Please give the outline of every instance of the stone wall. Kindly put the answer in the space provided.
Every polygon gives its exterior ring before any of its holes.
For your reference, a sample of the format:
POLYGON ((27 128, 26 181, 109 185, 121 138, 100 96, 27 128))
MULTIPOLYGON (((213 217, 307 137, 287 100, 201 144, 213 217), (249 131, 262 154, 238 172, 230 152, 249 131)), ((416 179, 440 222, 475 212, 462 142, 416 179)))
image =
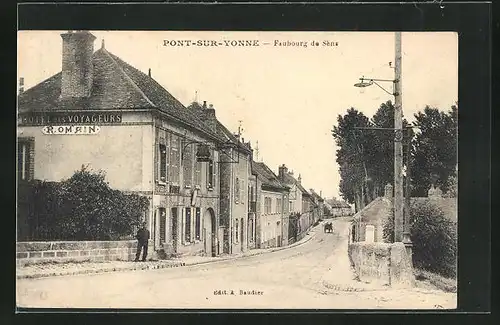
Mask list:
MULTIPOLYGON (((48 262, 108 261, 115 260, 133 260, 135 256, 137 241, 132 240, 128 241, 65 241, 43 242, 19 242, 16 244, 17 252, 16 264, 20 266, 48 262)), ((149 250, 148 255, 152 256, 153 251, 149 250)), ((152 249, 152 243, 148 246, 152 249)))
POLYGON ((375 243, 355 242, 348 245, 348 253, 350 261, 356 275, 360 281, 375 283, 400 288, 405 288, 412 287, 414 282, 413 267, 412 268, 411 256, 407 251, 403 243, 375 243))

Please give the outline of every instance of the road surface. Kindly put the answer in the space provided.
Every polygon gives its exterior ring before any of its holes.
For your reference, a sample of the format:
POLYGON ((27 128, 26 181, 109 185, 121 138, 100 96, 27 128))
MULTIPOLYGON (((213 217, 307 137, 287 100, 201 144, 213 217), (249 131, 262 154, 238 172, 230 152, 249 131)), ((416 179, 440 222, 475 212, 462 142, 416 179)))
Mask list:
POLYGON ((292 248, 265 254, 220 262, 176 268, 46 278, 17 280, 17 301, 19 307, 98 308, 215 308, 220 309, 243 308, 286 309, 290 308, 313 309, 333 309, 416 308, 455 308, 456 295, 435 290, 424 290, 420 289, 355 292, 335 291, 327 289, 323 283, 324 277, 335 258, 334 254, 346 253, 343 249, 334 249, 345 243, 347 225, 346 221, 334 221, 334 234, 324 234, 318 226, 316 234, 310 241, 292 248))

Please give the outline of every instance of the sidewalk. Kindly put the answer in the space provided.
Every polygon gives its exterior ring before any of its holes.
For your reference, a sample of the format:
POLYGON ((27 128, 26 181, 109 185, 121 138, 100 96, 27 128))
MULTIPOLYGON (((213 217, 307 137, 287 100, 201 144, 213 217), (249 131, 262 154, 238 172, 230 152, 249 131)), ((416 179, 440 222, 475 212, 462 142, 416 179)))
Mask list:
POLYGON ((148 261, 144 262, 122 261, 92 262, 68 263, 56 263, 58 262, 30 265, 16 268, 16 273, 17 279, 32 279, 45 277, 64 276, 99 273, 140 270, 159 269, 177 267, 220 262, 253 256, 278 251, 295 247, 304 244, 313 238, 317 227, 311 229, 307 235, 299 241, 293 244, 287 246, 262 249, 253 249, 243 253, 213 257, 193 256, 185 256, 168 260, 148 261))

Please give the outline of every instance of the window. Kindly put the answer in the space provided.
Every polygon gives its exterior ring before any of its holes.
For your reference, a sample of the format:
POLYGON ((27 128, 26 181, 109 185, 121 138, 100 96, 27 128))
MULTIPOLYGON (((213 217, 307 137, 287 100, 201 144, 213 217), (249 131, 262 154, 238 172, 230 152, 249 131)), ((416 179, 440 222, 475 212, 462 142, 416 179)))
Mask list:
POLYGON ((193 150, 192 146, 187 146, 183 154, 183 182, 185 187, 189 187, 192 185, 193 171, 193 150))
POLYGON ((239 202, 240 194, 240 183, 239 178, 236 178, 235 181, 235 202, 237 203, 239 202))
POLYGON ((201 228, 201 213, 200 208, 196 208, 195 217, 195 236, 196 240, 200 240, 201 228))
POLYGON ((211 160, 208 162, 207 171, 207 187, 210 188, 214 188, 214 165, 213 160, 211 160))
POLYGON ((179 137, 175 135, 171 135, 170 140, 170 159, 169 170, 170 172, 169 177, 169 181, 173 184, 179 185, 179 175, 180 171, 179 164, 180 159, 179 150, 179 137))
POLYGON ((276 203, 276 213, 281 213, 282 205, 282 199, 278 198, 276 200, 277 205, 276 203))
POLYGON ((160 143, 159 148, 159 180, 162 182, 166 182, 167 172, 167 150, 166 145, 160 143))
POLYGON ((270 197, 265 197, 264 202, 264 213, 266 214, 270 214, 272 212, 271 207, 272 202, 270 197))
POLYGON ((201 183, 202 163, 200 162, 195 161, 195 173, 194 178, 195 176, 195 185, 201 187, 201 183))
POLYGON ((32 180, 34 177, 34 139, 23 138, 18 140, 18 180, 32 180))
POLYGON ((186 208, 185 211, 185 242, 190 242, 191 240, 191 208, 186 208))
POLYGON ((235 242, 238 243, 239 241, 239 235, 238 237, 239 231, 239 223, 236 219, 235 222, 235 242))
POLYGON ((249 194, 249 202, 253 202, 254 200, 254 195, 253 186, 250 185, 248 190, 249 194))
POLYGON ((239 193, 239 202, 240 202, 244 203, 244 199, 243 199, 245 194, 244 191, 245 187, 245 183, 244 180, 241 180, 240 189, 241 189, 239 193))

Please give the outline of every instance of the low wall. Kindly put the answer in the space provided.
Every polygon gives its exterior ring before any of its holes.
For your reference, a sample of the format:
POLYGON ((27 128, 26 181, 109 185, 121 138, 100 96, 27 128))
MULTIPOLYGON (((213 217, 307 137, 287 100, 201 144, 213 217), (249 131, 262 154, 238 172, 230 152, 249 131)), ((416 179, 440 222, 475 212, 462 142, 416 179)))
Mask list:
MULTIPOLYGON (((130 260, 135 258, 137 244, 137 240, 128 240, 124 241, 65 241, 43 242, 17 242, 17 253, 16 264, 21 266, 23 265, 50 262, 93 261, 130 260)), ((152 257, 153 251, 149 249, 148 254, 152 257)))
POLYGON ((355 242, 348 245, 348 253, 351 265, 360 281, 376 283, 393 287, 403 288, 412 287, 414 283, 414 278, 411 257, 403 243, 375 243, 355 242))

